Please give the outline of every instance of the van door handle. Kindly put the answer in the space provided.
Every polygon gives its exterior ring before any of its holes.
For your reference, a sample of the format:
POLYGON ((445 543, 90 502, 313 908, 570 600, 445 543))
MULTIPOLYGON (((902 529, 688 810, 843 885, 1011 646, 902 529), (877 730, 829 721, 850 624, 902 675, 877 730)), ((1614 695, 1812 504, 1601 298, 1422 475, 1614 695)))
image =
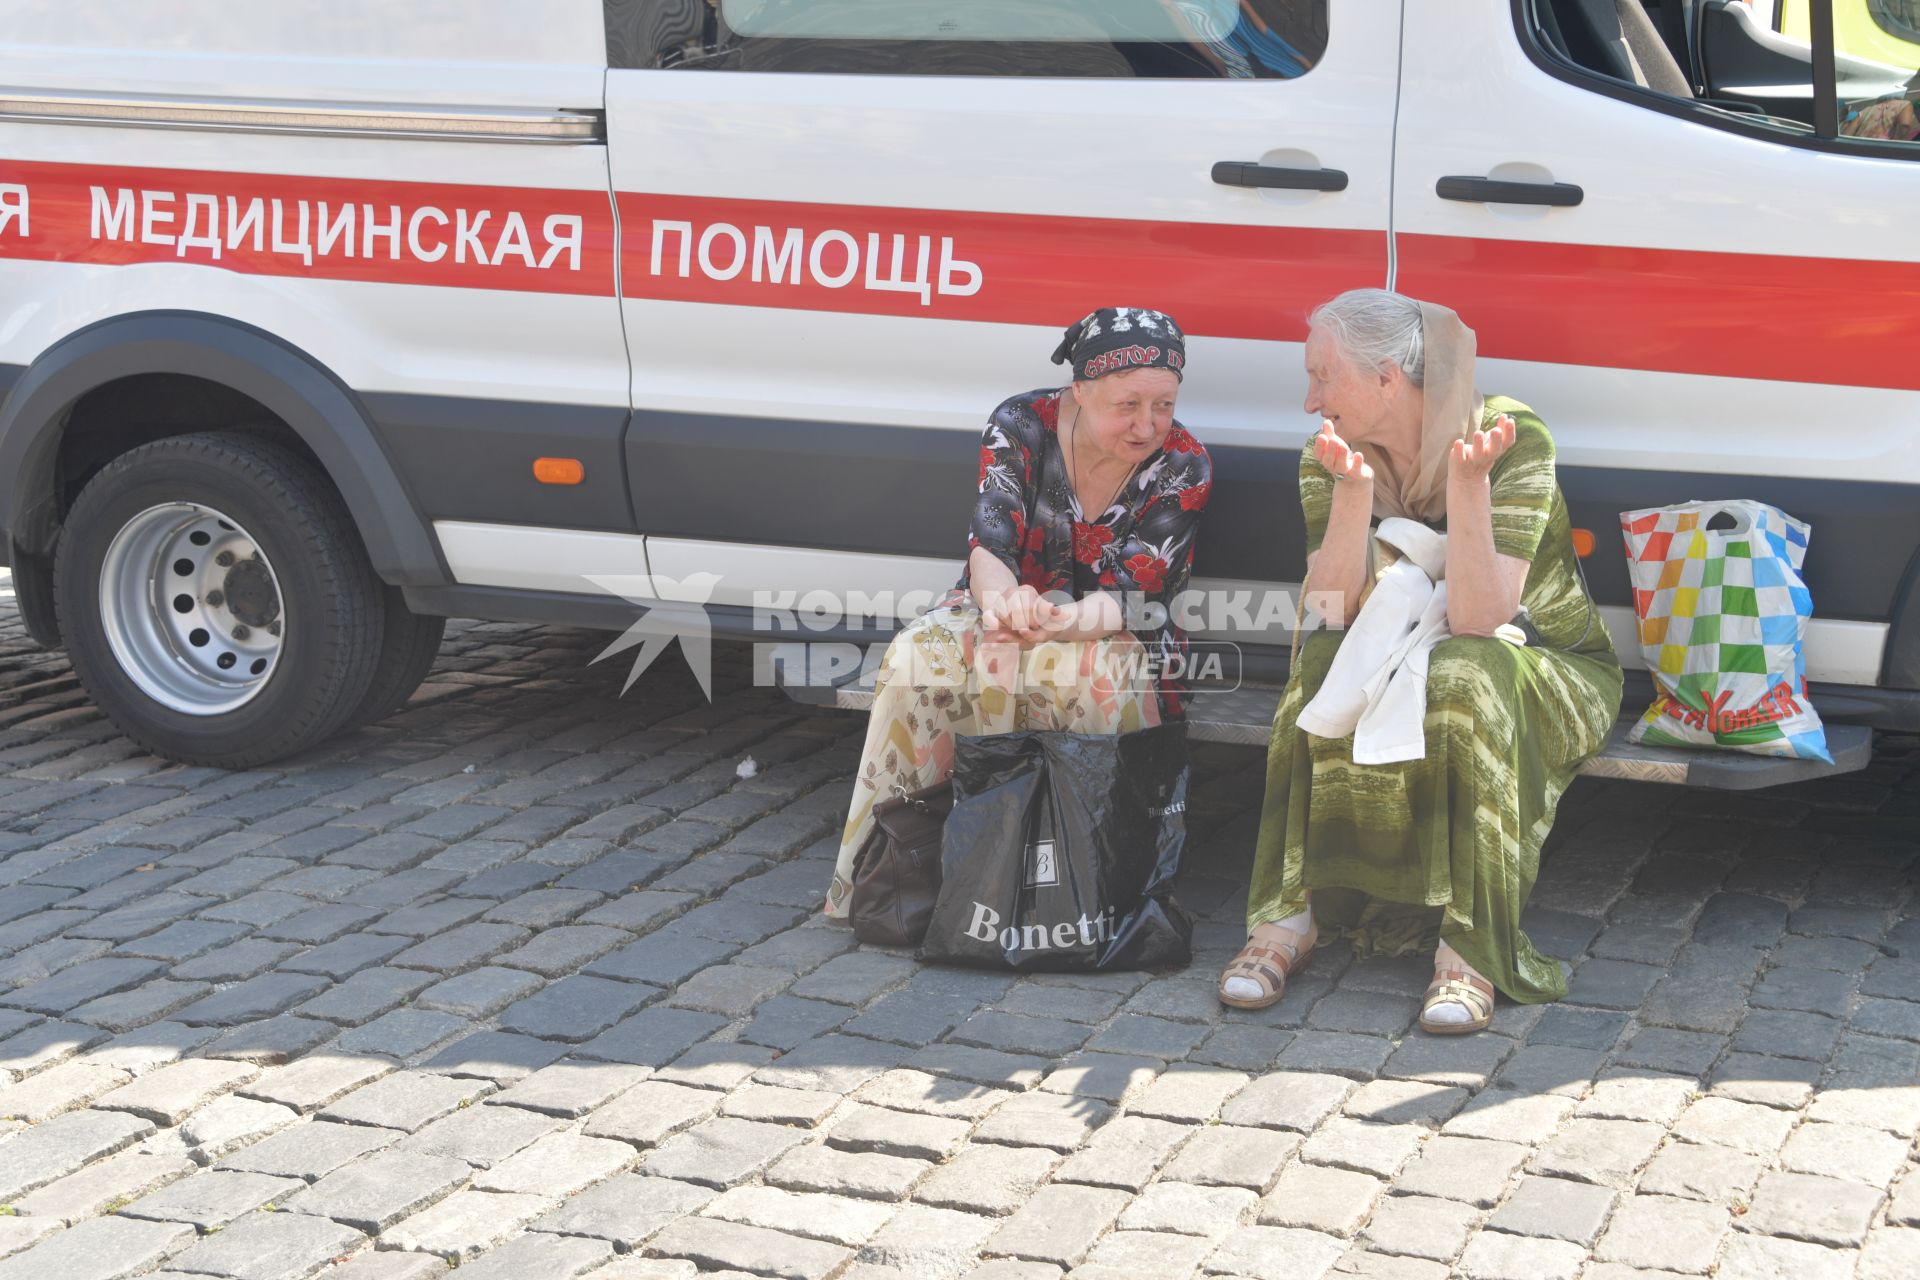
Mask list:
POLYGON ((1475 176, 1444 176, 1438 180, 1436 191, 1441 198, 1454 201, 1517 204, 1569 207, 1581 204, 1585 195, 1581 187, 1566 183, 1538 183, 1499 180, 1475 176))
POLYGON ((1242 187, 1337 192, 1347 188, 1349 179, 1344 171, 1326 168, 1301 168, 1269 166, 1251 162, 1236 162, 1222 161, 1212 165, 1211 176, 1215 183, 1242 187))

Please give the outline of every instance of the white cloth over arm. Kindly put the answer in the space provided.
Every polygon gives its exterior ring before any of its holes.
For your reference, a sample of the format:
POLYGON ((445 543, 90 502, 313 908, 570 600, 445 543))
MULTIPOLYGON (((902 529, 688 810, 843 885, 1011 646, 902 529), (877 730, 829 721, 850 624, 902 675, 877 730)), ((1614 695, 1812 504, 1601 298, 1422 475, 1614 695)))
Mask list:
POLYGON ((1378 542, 1402 552, 1402 558, 1382 572, 1336 654, 1320 690, 1298 715, 1299 728, 1321 738, 1355 737, 1353 760, 1360 765, 1393 763, 1423 758, 1428 658, 1432 648, 1451 634, 1447 620, 1445 575, 1445 536, 1415 521, 1394 517, 1382 521, 1375 536, 1378 542))

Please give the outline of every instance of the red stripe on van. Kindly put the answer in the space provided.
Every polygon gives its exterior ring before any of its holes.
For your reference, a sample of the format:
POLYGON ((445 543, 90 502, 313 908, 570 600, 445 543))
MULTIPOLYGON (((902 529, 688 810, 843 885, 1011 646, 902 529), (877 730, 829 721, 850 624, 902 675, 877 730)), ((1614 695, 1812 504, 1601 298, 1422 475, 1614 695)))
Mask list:
POLYGON ((26 188, 24 235, 16 193, 0 190, 0 258, 106 265, 187 263, 258 275, 610 296, 613 290, 613 218, 606 192, 11 161, 0 159, 0 183, 26 188), (546 233, 549 218, 580 218, 580 252, 556 251, 545 269, 536 265, 552 247, 546 233), (317 251, 328 226, 339 230, 326 252, 317 251), (246 231, 230 244, 231 221, 240 221, 246 231), (179 244, 179 236, 191 229, 200 243, 179 244), (378 234, 366 235, 369 210, 378 234), (257 204, 258 223, 245 221, 257 204), (351 207, 352 227, 340 220, 351 207), (206 241, 210 226, 219 248, 206 241))
POLYGON ((631 298, 1063 327, 1100 304, 1165 308, 1192 333, 1284 341, 1304 340, 1307 314, 1314 305, 1345 289, 1385 283, 1385 231, 1354 231, 752 201, 621 192, 622 291, 631 298), (894 236, 900 236, 902 275, 917 277, 921 239, 929 244, 927 295, 866 287, 869 249, 880 248, 879 280, 892 277, 894 236), (792 228, 802 233, 801 262, 788 260, 777 283, 754 264, 756 228, 765 228, 776 250, 792 228), (940 259, 948 241, 952 258, 978 266, 981 286, 969 296, 940 292, 940 259), (842 285, 821 284, 807 261, 818 238, 837 231, 848 240, 827 240, 819 266, 828 280, 844 274, 849 240, 859 248, 859 273, 842 285), (723 229, 708 242, 704 267, 699 242, 713 227, 723 229), (681 274, 682 241, 688 241, 688 270, 681 274))
POLYGON ((1920 391, 1920 263, 1654 249, 1403 234, 1398 236, 1398 288, 1412 295, 1443 300, 1478 331, 1480 355, 1497 358, 1704 375, 1920 391))

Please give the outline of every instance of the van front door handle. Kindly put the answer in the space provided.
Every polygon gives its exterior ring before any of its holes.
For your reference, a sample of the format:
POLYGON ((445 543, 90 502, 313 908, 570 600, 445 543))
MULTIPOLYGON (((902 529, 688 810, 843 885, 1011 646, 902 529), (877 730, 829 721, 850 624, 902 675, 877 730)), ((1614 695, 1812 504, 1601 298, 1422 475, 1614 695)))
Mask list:
POLYGON ((1299 168, 1262 165, 1254 162, 1238 162, 1222 161, 1212 165, 1211 176, 1215 183, 1242 187, 1336 192, 1348 187, 1348 175, 1343 171, 1325 168, 1299 168))
POLYGON ((1441 198, 1455 201, 1572 207, 1582 203, 1585 194, 1580 186, 1566 183, 1542 183, 1507 181, 1475 176, 1446 176, 1439 179, 1436 190, 1441 198))

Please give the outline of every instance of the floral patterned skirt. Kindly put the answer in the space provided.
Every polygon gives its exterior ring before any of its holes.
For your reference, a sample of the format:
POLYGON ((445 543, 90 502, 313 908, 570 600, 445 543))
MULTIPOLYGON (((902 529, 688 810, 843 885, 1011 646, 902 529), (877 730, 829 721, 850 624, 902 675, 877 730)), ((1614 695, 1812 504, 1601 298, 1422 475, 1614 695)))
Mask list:
POLYGON ((971 601, 945 605, 917 619, 893 638, 878 672, 868 731, 826 905, 829 917, 845 918, 855 856, 873 828, 873 807, 883 799, 940 783, 952 774, 955 735, 983 735, 1035 728, 1092 734, 1129 732, 1160 724, 1160 707, 1155 685, 1136 676, 1145 665, 1145 649, 1127 632, 1094 641, 1048 642, 1023 651, 1012 646, 984 645, 980 611, 971 601))

